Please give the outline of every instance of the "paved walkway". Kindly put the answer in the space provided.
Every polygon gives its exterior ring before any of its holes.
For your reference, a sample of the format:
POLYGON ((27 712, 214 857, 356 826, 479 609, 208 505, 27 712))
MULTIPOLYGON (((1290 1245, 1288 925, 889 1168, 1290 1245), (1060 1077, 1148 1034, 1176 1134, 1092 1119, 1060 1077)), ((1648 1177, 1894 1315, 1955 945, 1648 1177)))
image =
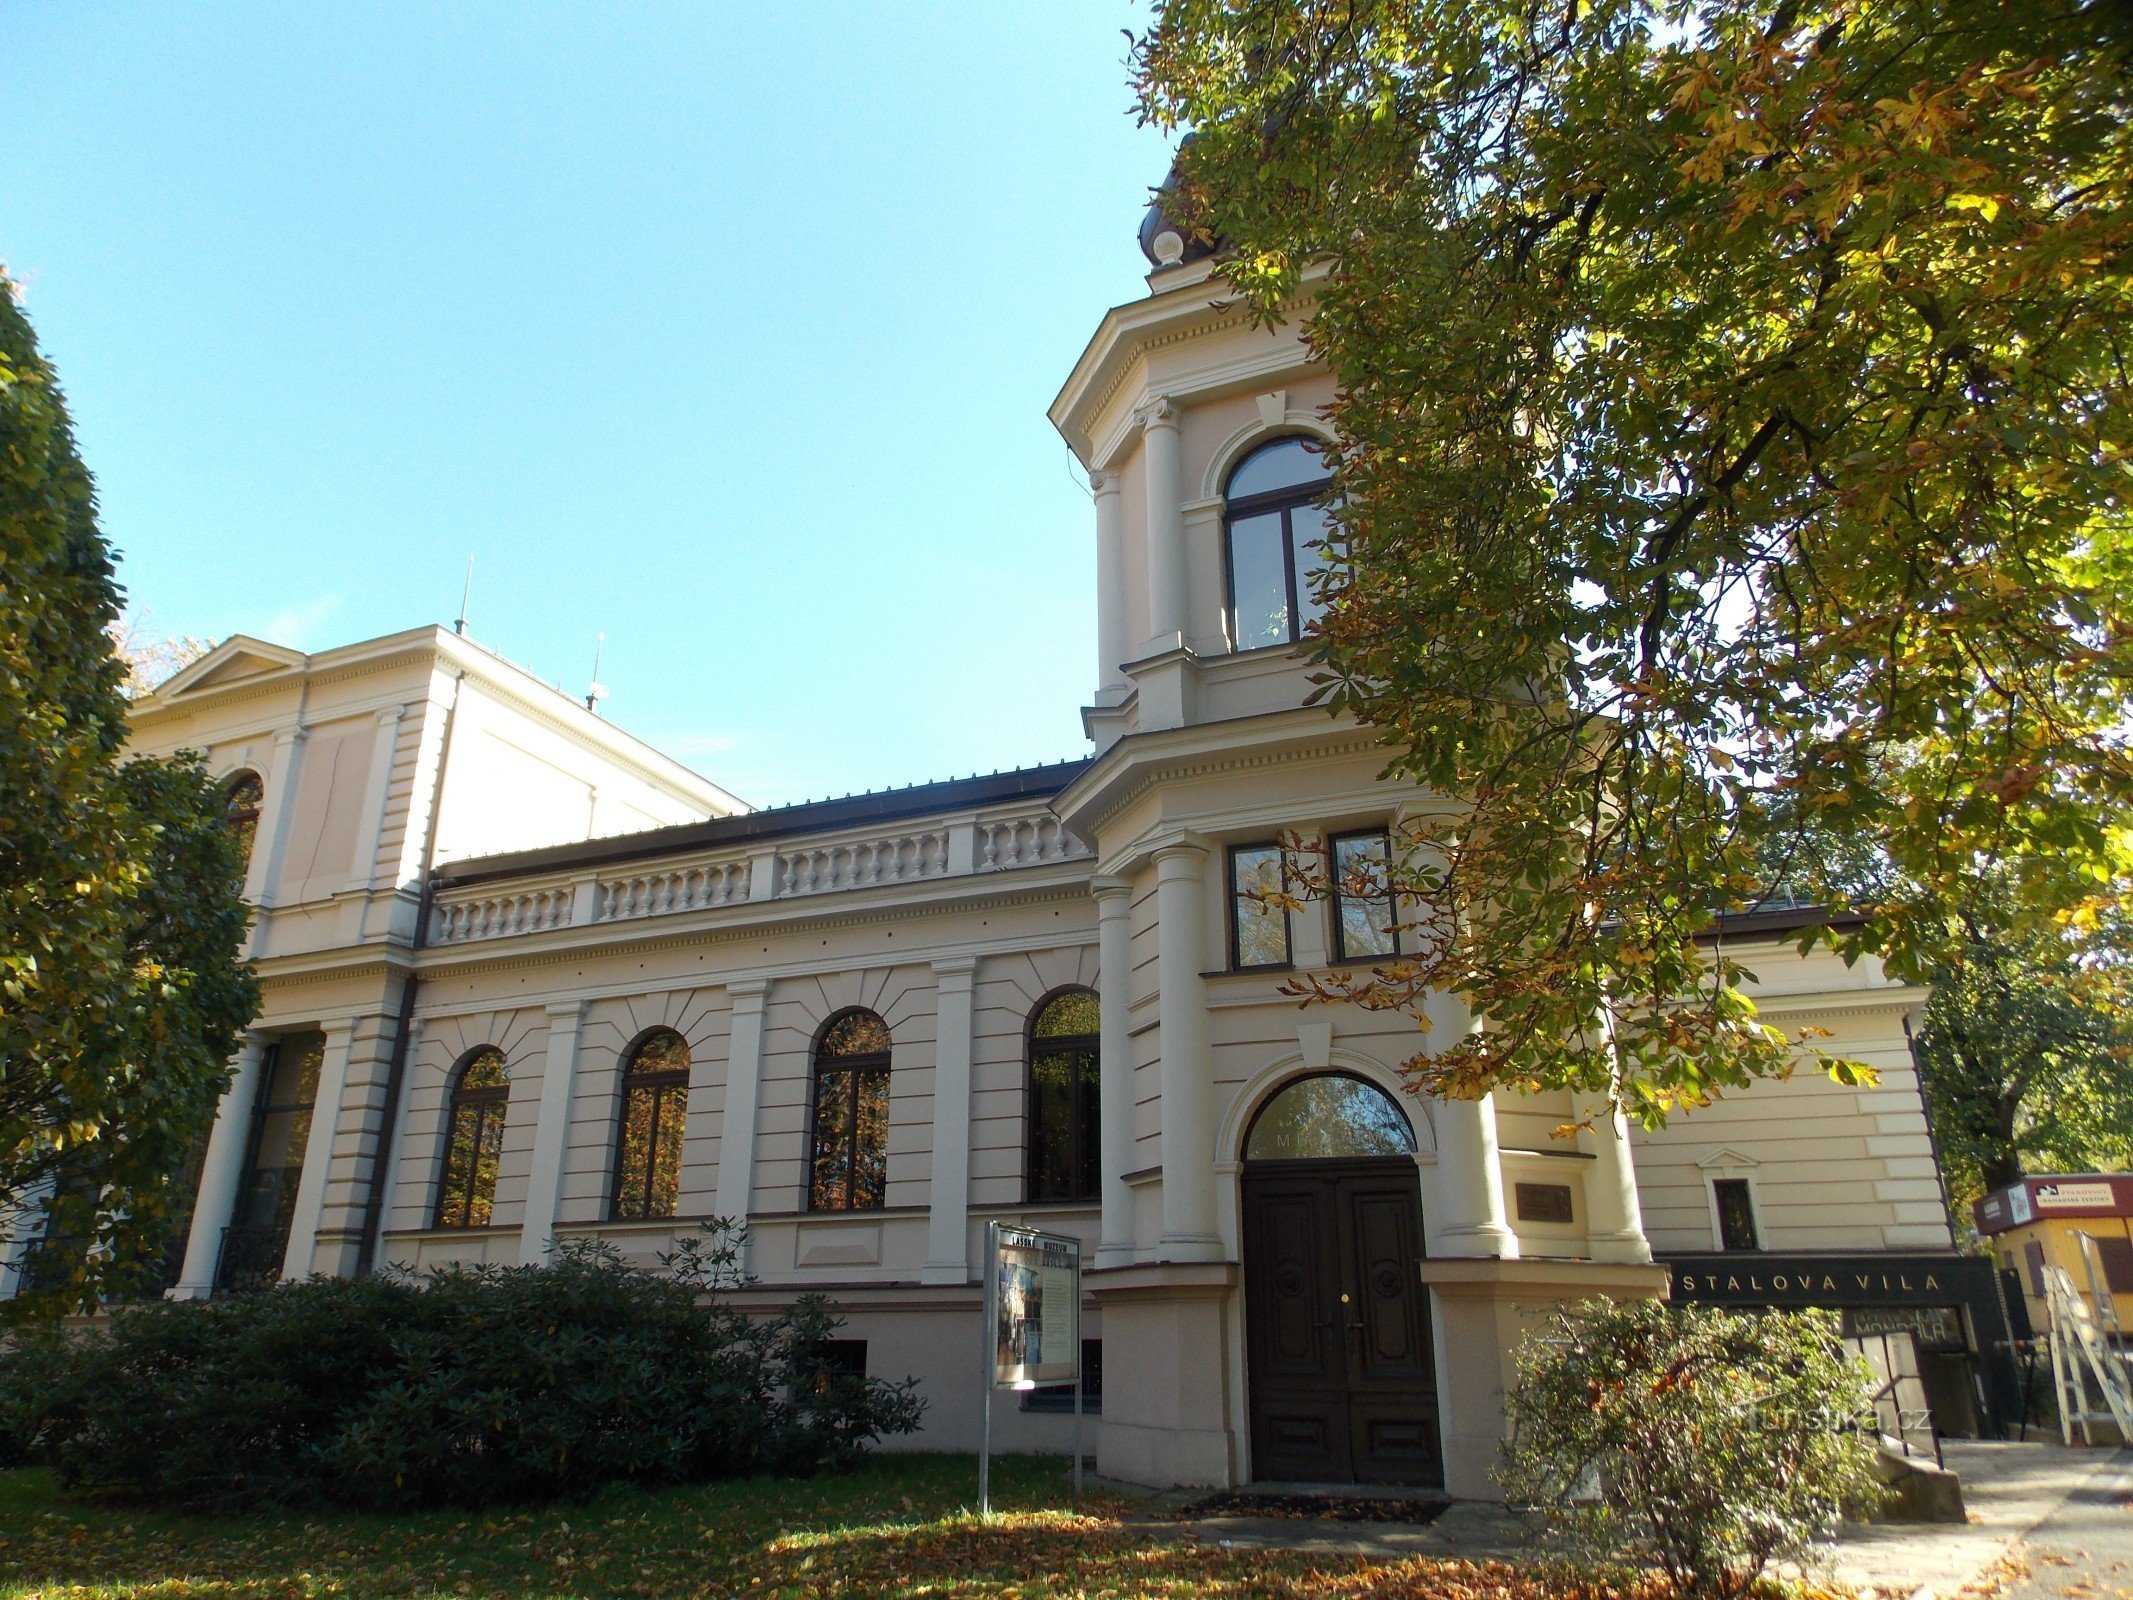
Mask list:
POLYGON ((2098 1483, 2111 1484, 2133 1466, 2133 1455, 2106 1449, 2066 1449, 2053 1442, 1944 1441, 1945 1463, 1960 1475, 1969 1525, 1882 1524, 1846 1529, 1835 1565, 1836 1576, 1865 1593, 1909 1597, 1924 1589, 1936 1600, 1946 1600, 1968 1588, 1989 1586, 1991 1570, 2074 1496, 2098 1483))
MULTIPOLYGON (((1988 1589, 2024 1539, 2070 1504, 2109 1506, 2133 1530, 2133 1508, 2116 1498, 2133 1490, 2133 1453, 2062 1448, 2056 1444, 1949 1441, 1944 1444, 1945 1462, 1961 1476, 1969 1524, 1879 1524, 1846 1528, 1834 1564, 1834 1577, 1865 1595, 1920 1600, 1949 1600, 1966 1589, 1988 1589)), ((1415 1524, 1233 1515, 1179 1517, 1190 1497, 1168 1494, 1130 1522, 1144 1531, 1244 1548, 1279 1548, 1392 1558, 1427 1556, 1513 1561, 1534 1559, 1537 1546, 1530 1528, 1497 1505, 1455 1502, 1430 1522, 1415 1524)), ((2073 1593, 2080 1600, 2133 1600, 2133 1580, 2120 1573, 2113 1584, 2073 1591, 2052 1584, 2021 1600, 2073 1593)))

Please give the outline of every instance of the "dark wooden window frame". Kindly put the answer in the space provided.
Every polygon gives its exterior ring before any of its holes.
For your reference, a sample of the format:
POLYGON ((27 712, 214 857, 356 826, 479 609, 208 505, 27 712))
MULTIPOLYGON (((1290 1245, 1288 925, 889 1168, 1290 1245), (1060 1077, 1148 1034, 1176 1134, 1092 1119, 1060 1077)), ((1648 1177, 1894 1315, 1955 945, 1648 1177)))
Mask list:
MULTIPOLYGON (((452 1220, 455 1197, 453 1193, 453 1137, 463 1110, 472 1110, 475 1115, 474 1136, 467 1147, 478 1152, 483 1134, 492 1115, 501 1133, 509 1107, 508 1061, 505 1065, 506 1083, 469 1089, 463 1081, 476 1064, 491 1054, 504 1061, 503 1052, 493 1045, 482 1045, 468 1051, 454 1067, 444 1129, 444 1158, 433 1222, 435 1229, 460 1229, 488 1224, 471 1221, 477 1173, 468 1171, 463 1193, 457 1197, 458 1220, 452 1220)), ((494 1192, 488 1198, 493 1209, 494 1192)))
MULTIPOLYGON (((1232 654, 1292 648, 1300 637, 1300 577, 1296 570, 1292 511, 1322 502, 1331 484, 1331 472, 1316 481, 1234 498, 1228 497, 1225 489, 1222 549, 1225 592, 1225 619, 1232 654), (1287 599, 1288 639, 1277 643, 1242 648, 1239 640, 1232 527, 1235 521, 1273 512, 1279 512, 1287 599)), ((1230 468, 1224 484, 1262 450, 1293 438, 1310 445, 1322 445, 1326 442, 1308 433, 1290 432, 1257 440, 1230 468)))
POLYGON ((253 768, 245 767, 232 772, 222 783, 224 805, 223 826, 244 838, 247 868, 264 807, 265 783, 263 775, 253 768), (257 798, 241 803, 237 797, 238 788, 248 779, 257 787, 257 798))
POLYGON ((1364 952, 1351 954, 1345 948, 1345 926, 1342 912, 1346 902, 1364 898, 1344 893, 1338 862, 1340 846, 1357 840, 1374 839, 1382 843, 1388 866, 1391 858, 1390 830, 1384 826, 1346 831, 1332 836, 1327 840, 1327 864, 1331 881, 1332 949, 1337 963, 1391 960, 1399 954, 1397 909, 1388 871, 1387 888, 1381 898, 1387 913, 1393 948, 1387 952, 1364 952))
POLYGON ((887 1209, 886 1155, 886 1127, 884 1131, 884 1174, 882 1202, 865 1206, 852 1204, 853 1179, 858 1169, 858 1142, 859 1080, 863 1074, 879 1071, 886 1079, 892 1070, 892 1050, 825 1058, 822 1047, 833 1029, 847 1017, 860 1014, 873 1015, 887 1033, 887 1022, 867 1007, 849 1007, 835 1013, 823 1023, 811 1048, 807 1156, 803 1186, 804 1210, 811 1212, 870 1212, 887 1209), (846 1144, 845 1204, 825 1206, 815 1203, 814 1172, 820 1146, 819 1121, 823 1080, 833 1073, 852 1077, 848 1102, 850 1108, 842 1135, 846 1144))
POLYGON ((1749 1253, 1763 1251, 1762 1222, 1751 1179, 1739 1176, 1718 1176, 1711 1179, 1712 1204, 1715 1211, 1720 1251, 1728 1253, 1749 1253), (1746 1209, 1752 1242, 1744 1244, 1731 1243, 1726 1236, 1726 1202, 1723 1192, 1726 1186, 1736 1186, 1746 1209))
POLYGON ((1241 934, 1240 902, 1245 898, 1239 889, 1237 858, 1244 853, 1272 849, 1283 861, 1283 883, 1287 883, 1287 856, 1278 840, 1245 842, 1228 846, 1225 857, 1225 892, 1228 909, 1228 954, 1230 971, 1288 971, 1294 966, 1294 931, 1290 912, 1285 906, 1281 911, 1285 954, 1281 961, 1246 964, 1241 957, 1241 934))
MULTIPOLYGON (((693 1062, 677 1068, 638 1069, 646 1048, 658 1039, 671 1038, 678 1042, 686 1059, 690 1054, 686 1040, 675 1030, 664 1026, 647 1029, 630 1045, 623 1058, 613 1152, 613 1177, 610 1196, 610 1219, 618 1221, 654 1220, 676 1214, 672 1211, 652 1211, 652 1197, 657 1188, 658 1155, 663 1114, 672 1103, 672 1115, 681 1120, 685 1135, 688 1091, 693 1062), (632 1214, 623 1210, 629 1197, 623 1191, 625 1174, 624 1145, 627 1138, 630 1101, 633 1093, 649 1090, 653 1103, 642 1195, 637 1198, 641 1208, 632 1214)), ((680 1161, 677 1153, 675 1175, 678 1182, 680 1161)))
POLYGON ((1040 1040, 1035 1032, 1036 1024, 1048 1008, 1059 999, 1073 994, 1098 994, 1086 985, 1065 985, 1048 992, 1032 1008, 1025 1023, 1025 1203, 1045 1203, 1095 1200, 1100 1195, 1100 1174, 1097 1188, 1089 1193, 1041 1196, 1036 1191, 1038 1133, 1035 1067, 1039 1053, 1068 1054, 1076 1058, 1075 1075, 1069 1087, 1069 1172, 1081 1171, 1088 1144, 1100 1141, 1100 1127, 1083 1128, 1073 1109, 1080 1104, 1082 1057, 1086 1055, 1086 1070, 1100 1074, 1100 1034, 1063 1035, 1040 1040))

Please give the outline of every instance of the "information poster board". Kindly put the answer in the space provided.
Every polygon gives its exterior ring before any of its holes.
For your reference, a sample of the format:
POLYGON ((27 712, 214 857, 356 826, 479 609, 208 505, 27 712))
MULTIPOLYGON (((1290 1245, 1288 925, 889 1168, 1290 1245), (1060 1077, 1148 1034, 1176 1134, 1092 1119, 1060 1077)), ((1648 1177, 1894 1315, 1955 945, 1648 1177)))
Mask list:
POLYGON ((1076 1382, 1080 1371, 1080 1244, 1074 1239, 1003 1226, 997 1231, 992 1263, 994 1387, 1025 1390, 1037 1385, 1076 1382))

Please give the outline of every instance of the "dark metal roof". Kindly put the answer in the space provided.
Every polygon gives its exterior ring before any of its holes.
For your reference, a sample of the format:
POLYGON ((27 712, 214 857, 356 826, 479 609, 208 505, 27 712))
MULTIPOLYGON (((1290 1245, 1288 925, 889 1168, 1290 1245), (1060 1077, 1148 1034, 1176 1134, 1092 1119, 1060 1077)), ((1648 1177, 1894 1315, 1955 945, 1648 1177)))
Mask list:
POLYGON ((1856 911, 1836 912, 1825 906, 1788 904, 1745 911, 1720 913, 1714 928, 1701 937, 1707 938, 1774 937, 1822 926, 1843 930, 1864 926, 1870 919, 1866 913, 1856 911))
POLYGON ((872 822, 888 822, 1022 799, 1048 797, 1061 791, 1092 763, 1087 757, 1033 767, 803 803, 623 835, 462 860, 439 867, 432 880, 443 888, 682 853, 721 845, 831 831, 872 822))

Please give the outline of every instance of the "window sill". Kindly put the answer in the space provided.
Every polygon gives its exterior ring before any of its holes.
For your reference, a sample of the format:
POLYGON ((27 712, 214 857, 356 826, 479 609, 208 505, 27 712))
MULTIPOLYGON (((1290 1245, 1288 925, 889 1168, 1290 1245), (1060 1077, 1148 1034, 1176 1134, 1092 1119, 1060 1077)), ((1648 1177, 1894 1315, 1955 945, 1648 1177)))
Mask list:
POLYGON ((1276 976, 1294 973, 1298 970, 1294 962, 1244 967, 1235 967, 1203 971, 1198 975, 1205 980, 1276 976))

